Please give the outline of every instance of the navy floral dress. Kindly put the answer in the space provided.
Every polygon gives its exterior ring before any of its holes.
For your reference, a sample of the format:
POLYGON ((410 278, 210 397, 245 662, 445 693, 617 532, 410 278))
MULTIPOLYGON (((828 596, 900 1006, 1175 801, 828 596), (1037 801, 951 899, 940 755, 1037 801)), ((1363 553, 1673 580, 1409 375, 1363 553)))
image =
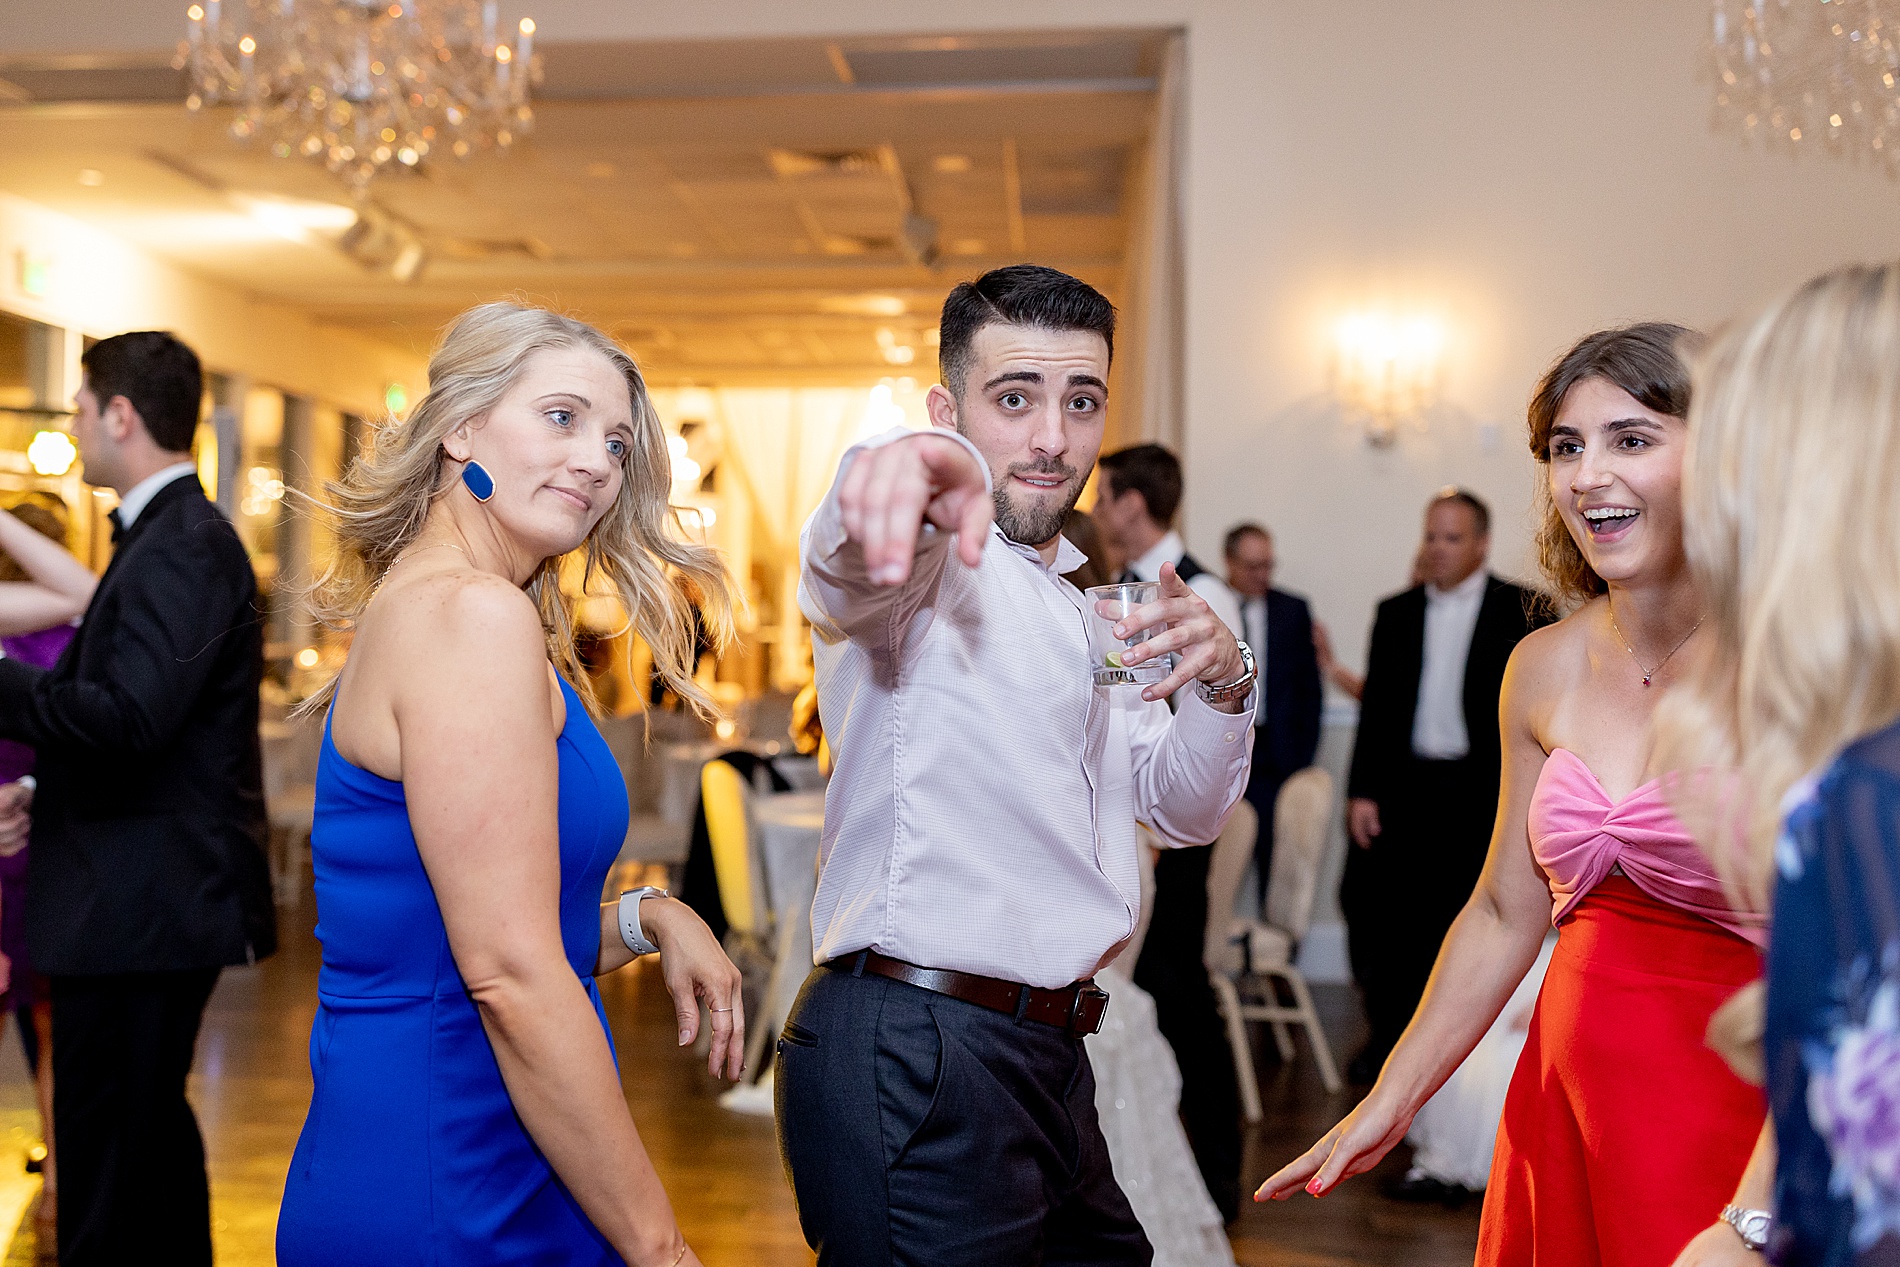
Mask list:
POLYGON ((1769 1245, 1771 1262, 1809 1267, 1865 1267, 1900 1263, 1900 727, 1899 723, 1856 742, 1819 776, 1791 790, 1776 856, 1777 883, 1767 970, 1768 988, 1764 1048, 1778 1149, 1775 1222, 1769 1245))

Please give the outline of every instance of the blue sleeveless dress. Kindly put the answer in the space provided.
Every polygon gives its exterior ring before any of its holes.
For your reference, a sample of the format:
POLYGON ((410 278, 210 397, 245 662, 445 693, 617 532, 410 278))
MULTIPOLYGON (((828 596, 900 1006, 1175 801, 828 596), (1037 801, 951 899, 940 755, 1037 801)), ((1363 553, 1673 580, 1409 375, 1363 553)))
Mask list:
MULTIPOLYGON (((361 770, 338 755, 326 724, 317 777, 312 852, 323 956, 310 1050, 315 1094, 292 1161, 278 1223, 277 1260, 281 1267, 357 1267, 368 1263, 468 1267, 486 1264, 622 1264, 549 1167, 514 1110, 487 1037, 452 957, 439 908, 413 838, 402 785, 361 770)), ((617 765, 572 687, 562 681, 567 720, 558 738, 561 932, 568 959, 607 1028, 592 972, 599 951, 601 890, 627 830, 628 800, 617 765)))

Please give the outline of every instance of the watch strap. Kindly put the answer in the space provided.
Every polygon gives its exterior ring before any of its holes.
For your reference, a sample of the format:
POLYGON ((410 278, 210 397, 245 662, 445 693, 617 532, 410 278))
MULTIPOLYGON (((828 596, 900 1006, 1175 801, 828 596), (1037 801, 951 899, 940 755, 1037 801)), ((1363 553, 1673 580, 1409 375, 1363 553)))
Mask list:
POLYGON ((641 888, 623 892, 618 901, 617 913, 619 929, 624 944, 636 957, 657 953, 660 947, 644 934, 639 917, 639 904, 646 898, 652 896, 669 897, 667 890, 653 886, 646 886, 641 888))
POLYGON ((1254 656, 1245 640, 1236 642, 1242 658, 1243 669, 1239 676, 1229 682, 1217 684, 1200 683, 1200 690, 1205 701, 1211 704, 1225 703, 1245 696, 1253 687, 1257 678, 1257 668, 1254 656))
POLYGON ((1747 1248, 1754 1251, 1765 1251, 1773 1219, 1769 1211, 1745 1208, 1730 1204, 1724 1207, 1721 1213, 1722 1220, 1734 1230, 1747 1248))

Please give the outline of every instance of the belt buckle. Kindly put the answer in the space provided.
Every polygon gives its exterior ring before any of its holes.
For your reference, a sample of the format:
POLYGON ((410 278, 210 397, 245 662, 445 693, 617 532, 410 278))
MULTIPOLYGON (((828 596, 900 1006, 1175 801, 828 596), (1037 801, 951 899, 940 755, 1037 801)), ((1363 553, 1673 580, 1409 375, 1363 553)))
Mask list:
POLYGON ((1067 1027, 1071 1032, 1086 1036, 1098 1033, 1104 1021, 1110 995, 1091 982, 1076 987, 1073 998, 1067 1027))

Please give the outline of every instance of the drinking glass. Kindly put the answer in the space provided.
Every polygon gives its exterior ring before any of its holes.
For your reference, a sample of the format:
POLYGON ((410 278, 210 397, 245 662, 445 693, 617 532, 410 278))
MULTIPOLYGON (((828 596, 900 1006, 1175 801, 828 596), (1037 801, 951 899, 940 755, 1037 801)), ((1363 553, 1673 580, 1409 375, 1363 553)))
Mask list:
POLYGON ((1170 671, 1170 660, 1166 654, 1133 665, 1123 666, 1122 654, 1130 647, 1147 640, 1165 626, 1149 627, 1124 640, 1115 635, 1114 626, 1137 608, 1160 599, 1159 582, 1137 582, 1092 587, 1084 593, 1086 625, 1094 683, 1098 685, 1148 685, 1163 681, 1170 671))

